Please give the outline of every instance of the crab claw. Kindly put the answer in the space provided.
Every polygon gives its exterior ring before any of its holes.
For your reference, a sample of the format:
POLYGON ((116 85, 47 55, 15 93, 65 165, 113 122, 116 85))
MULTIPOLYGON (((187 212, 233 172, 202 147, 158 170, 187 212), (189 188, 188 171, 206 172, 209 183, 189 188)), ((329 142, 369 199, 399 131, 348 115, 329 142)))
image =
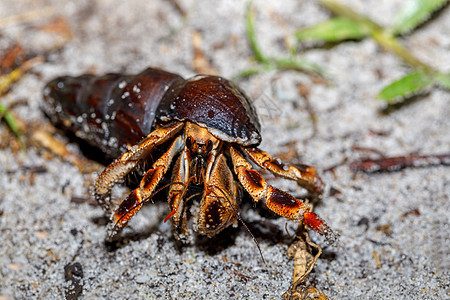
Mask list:
POLYGON ((336 241, 338 237, 336 233, 335 234, 328 225, 319 217, 314 213, 310 211, 306 211, 303 215, 303 224, 322 235, 326 237, 327 241, 332 244, 336 241))

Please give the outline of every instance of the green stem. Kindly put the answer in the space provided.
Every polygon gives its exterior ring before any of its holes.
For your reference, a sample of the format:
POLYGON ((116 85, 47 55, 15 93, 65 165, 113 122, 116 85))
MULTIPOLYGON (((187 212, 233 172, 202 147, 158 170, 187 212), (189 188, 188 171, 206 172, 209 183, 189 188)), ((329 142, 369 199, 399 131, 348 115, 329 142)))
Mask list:
POLYGON ((334 14, 343 16, 351 19, 365 26, 369 29, 371 37, 381 46, 389 51, 393 52, 400 57, 407 63, 416 69, 422 70, 428 73, 433 73, 438 72, 430 66, 424 63, 414 56, 394 37, 392 33, 370 19, 357 13, 350 8, 339 3, 333 0, 320 0, 320 3, 334 14))
POLYGON ((19 141, 23 149, 24 147, 24 142, 18 126, 13 116, 4 106, 0 104, 0 122, 3 118, 7 124, 12 132, 15 134, 19 141))
POLYGON ((251 0, 247 5, 246 26, 247 34, 250 44, 253 53, 255 58, 258 62, 265 63, 267 62, 267 58, 263 55, 257 42, 256 39, 254 28, 254 12, 252 9, 251 4, 251 0))
POLYGON ((321 5, 328 9, 334 14, 346 17, 366 26, 372 31, 377 30, 382 30, 381 26, 370 19, 356 12, 350 8, 339 3, 333 0, 320 0, 321 5))
POLYGON ((420 69, 430 73, 435 73, 432 67, 424 63, 414 56, 403 46, 400 43, 393 35, 385 30, 381 30, 379 31, 374 31, 371 35, 374 40, 384 48, 395 53, 395 54, 399 56, 407 63, 416 69, 420 69))

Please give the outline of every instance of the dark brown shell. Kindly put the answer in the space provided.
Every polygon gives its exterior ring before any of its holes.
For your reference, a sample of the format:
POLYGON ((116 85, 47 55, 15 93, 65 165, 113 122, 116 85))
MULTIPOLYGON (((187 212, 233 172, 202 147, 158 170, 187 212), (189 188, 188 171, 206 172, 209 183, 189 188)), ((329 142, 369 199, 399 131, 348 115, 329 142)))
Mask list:
POLYGON ((44 91, 45 104, 44 109, 53 122, 73 132, 79 137, 98 147, 110 158, 118 157, 128 146, 136 144, 153 130, 155 125, 173 121, 190 121, 206 128, 215 136, 227 142, 235 142, 246 146, 259 144, 261 140, 260 133, 260 125, 254 108, 248 97, 233 83, 221 77, 198 75, 186 81, 178 75, 157 69, 149 68, 136 75, 124 75, 112 73, 103 76, 85 75, 77 77, 65 76, 56 78, 48 83, 44 91))
POLYGON ((77 77, 64 76, 56 78, 48 83, 44 91, 45 104, 44 109, 54 123, 62 126, 101 150, 111 158, 117 157, 130 145, 137 144, 142 138, 150 133, 155 119, 155 114, 161 99, 171 85, 177 82, 184 82, 183 78, 175 74, 156 69, 149 68, 137 75, 124 75, 112 73, 103 76, 85 75, 77 77))
POLYGON ((181 121, 188 120, 206 128, 214 135, 222 140, 229 142, 236 142, 246 146, 259 144, 261 141, 260 132, 260 125, 254 108, 249 98, 233 83, 221 77, 213 76, 198 75, 183 83, 179 82, 173 86, 173 90, 165 95, 159 106, 157 115, 162 120, 171 120, 176 119, 181 121))

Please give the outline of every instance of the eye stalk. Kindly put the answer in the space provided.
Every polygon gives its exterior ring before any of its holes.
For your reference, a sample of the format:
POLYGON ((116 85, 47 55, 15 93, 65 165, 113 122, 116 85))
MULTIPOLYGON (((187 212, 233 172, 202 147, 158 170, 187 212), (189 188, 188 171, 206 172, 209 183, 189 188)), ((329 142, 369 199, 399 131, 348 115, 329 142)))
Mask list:
POLYGON ((213 146, 213 142, 210 140, 208 140, 206 144, 206 153, 210 152, 211 150, 212 152, 213 146))
POLYGON ((192 183, 199 185, 204 183, 205 178, 209 178, 206 173, 208 172, 208 162, 213 161, 210 159, 215 157, 220 146, 220 141, 215 137, 205 128, 191 122, 187 122, 184 133, 186 154, 189 162, 189 178, 192 183))
POLYGON ((189 136, 186 139, 186 147, 190 152, 192 156, 196 157, 200 157, 206 159, 209 153, 212 151, 213 147, 213 142, 210 140, 206 141, 206 144, 202 144, 198 142, 193 137, 189 136))
POLYGON ((186 148, 193 154, 197 153, 199 147, 196 141, 193 137, 189 136, 186 139, 186 148))

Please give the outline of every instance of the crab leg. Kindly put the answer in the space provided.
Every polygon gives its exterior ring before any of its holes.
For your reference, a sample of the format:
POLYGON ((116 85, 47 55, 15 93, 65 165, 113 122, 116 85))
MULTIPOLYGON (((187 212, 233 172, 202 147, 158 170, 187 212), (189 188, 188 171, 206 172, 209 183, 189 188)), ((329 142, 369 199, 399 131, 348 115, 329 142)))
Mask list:
POLYGON ((172 138, 182 127, 184 123, 177 123, 169 127, 158 128, 152 132, 137 145, 134 146, 111 164, 105 168, 96 181, 94 185, 94 191, 96 200, 107 210, 109 210, 111 205, 106 198, 112 186, 118 181, 124 178, 131 170, 135 168, 141 159, 145 158, 154 147, 172 138))
POLYGON ((169 204, 171 211, 164 221, 166 221, 173 217, 173 222, 177 227, 184 209, 184 204, 183 200, 187 191, 190 181, 190 167, 188 155, 187 156, 186 146, 184 150, 178 159, 175 165, 173 170, 173 174, 169 191, 169 204))
POLYGON ((139 187, 132 191, 126 199, 122 201, 118 208, 114 212, 112 216, 113 226, 111 233, 111 237, 119 232, 142 206, 147 201, 151 198, 153 192, 160 181, 170 166, 173 158, 182 148, 185 143, 180 135, 172 144, 168 151, 161 156, 153 165, 153 168, 149 170, 144 174, 139 187))
POLYGON ((297 181, 298 184, 314 194, 319 195, 323 194, 323 183, 320 177, 316 174, 316 170, 312 166, 303 165, 299 168, 292 166, 288 165, 284 165, 279 159, 273 159, 271 155, 257 148, 248 148, 240 147, 250 158, 254 162, 259 166, 272 172, 277 175, 281 176, 285 178, 297 181))
POLYGON ((269 185, 257 171, 252 169, 252 165, 243 157, 239 154, 237 150, 230 146, 230 151, 235 172, 244 188, 251 196, 255 202, 259 202, 262 198, 266 198, 266 206, 279 215, 292 220, 301 221, 310 228, 318 232, 323 235, 327 235, 331 234, 331 231, 324 221, 321 220, 315 213, 311 212, 311 207, 299 199, 294 198, 290 194, 269 185))

